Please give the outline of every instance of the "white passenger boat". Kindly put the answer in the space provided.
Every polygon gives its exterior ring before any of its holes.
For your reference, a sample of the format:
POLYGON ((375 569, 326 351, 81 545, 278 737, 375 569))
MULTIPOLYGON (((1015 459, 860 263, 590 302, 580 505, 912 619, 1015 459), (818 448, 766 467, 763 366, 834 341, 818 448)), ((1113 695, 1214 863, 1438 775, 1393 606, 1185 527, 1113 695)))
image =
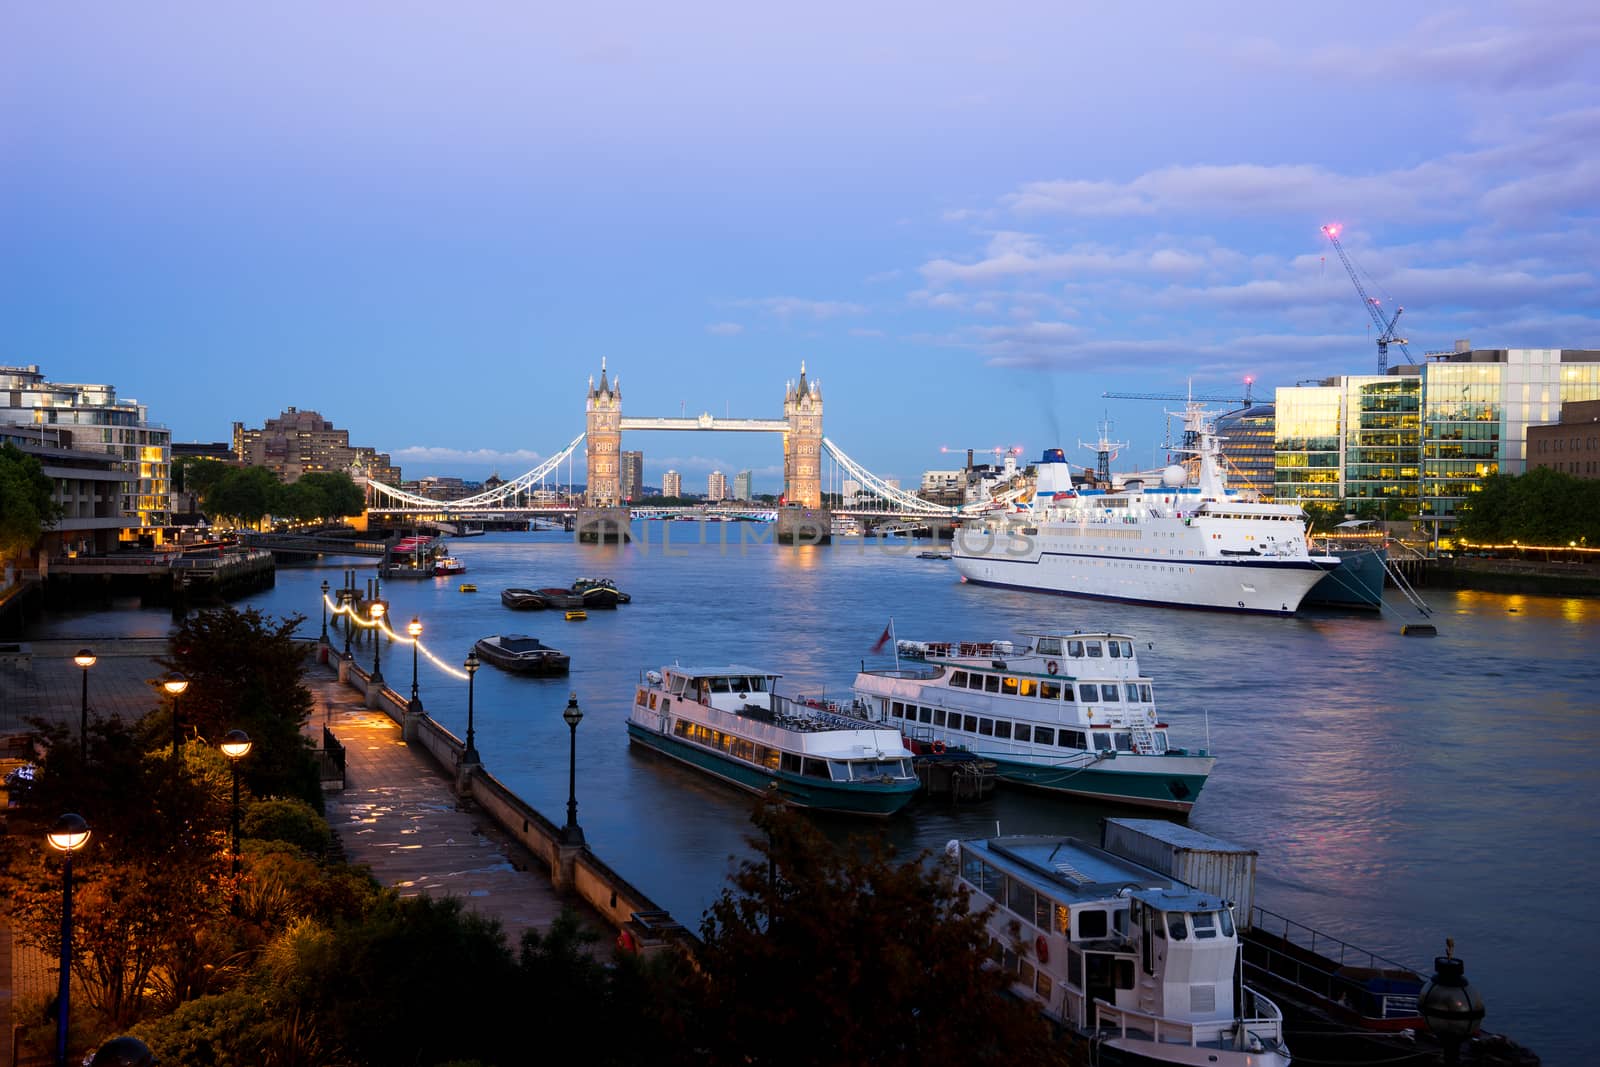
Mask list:
POLYGON ((1296 505, 1259 502, 1229 490, 1220 464, 1220 444, 1205 413, 1191 403, 1186 414, 1186 430, 1195 438, 1198 476, 1192 485, 1184 466, 1172 465, 1146 479, 1126 476, 1108 486, 1075 483, 1061 449, 1047 449, 1036 466, 1036 489, 1027 510, 981 516, 958 528, 952 547, 953 562, 965 581, 1094 598, 1281 615, 1294 613, 1311 587, 1340 563, 1336 557, 1309 553, 1304 512, 1296 505))
POLYGON ((855 709, 864 717, 896 727, 918 752, 966 751, 995 763, 1000 782, 1063 794, 1187 813, 1195 802, 1216 760, 1205 750, 1193 752, 1169 745, 1168 726, 1157 714, 1152 680, 1141 672, 1131 636, 1110 633, 1027 633, 1032 642, 898 642, 900 654, 923 661, 911 668, 861 670, 854 682, 855 709))
POLYGON ((992 910, 987 921, 992 959, 1012 976, 1011 992, 1033 1003, 1059 1026, 1064 1039, 1076 1045, 1062 1061, 1111 1065, 1189 1065, 1199 1067, 1287 1067, 1291 1059, 1283 1038, 1283 1016, 1277 1005, 1241 980, 1239 936, 1230 902, 1077 839, 1048 836, 1011 836, 985 840, 951 841, 947 847, 961 884, 970 891, 972 912, 992 910))
POLYGON ((784 800, 801 807, 851 814, 890 815, 912 800, 920 784, 899 733, 885 725, 874 725, 816 704, 780 696, 775 689, 779 674, 743 666, 696 668, 672 665, 645 674, 637 688, 627 727, 630 740, 757 795, 775 787, 784 800))

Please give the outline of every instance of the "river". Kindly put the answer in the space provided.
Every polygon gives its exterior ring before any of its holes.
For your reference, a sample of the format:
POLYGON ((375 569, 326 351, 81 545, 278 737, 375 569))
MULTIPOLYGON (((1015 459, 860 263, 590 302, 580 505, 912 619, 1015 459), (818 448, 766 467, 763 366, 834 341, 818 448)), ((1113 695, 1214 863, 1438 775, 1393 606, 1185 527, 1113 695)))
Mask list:
MULTIPOLYGON (((995 639, 1042 627, 1120 631, 1135 638, 1175 744, 1211 748, 1219 760, 1189 824, 1259 852, 1256 903, 1427 972, 1449 936, 1488 1005, 1487 1025, 1537 1051, 1548 1065, 1583 1063, 1599 1044, 1566 999, 1586 986, 1600 928, 1590 902, 1600 850, 1594 786, 1600 766, 1600 657, 1594 637, 1600 601, 1426 590, 1438 637, 1402 637, 1399 626, 1419 616, 1393 592, 1384 615, 1309 612, 1290 618, 1238 616, 1094 602, 962 584, 949 563, 917 559, 918 545, 864 542, 797 548, 767 544, 771 526, 648 522, 634 525, 641 540, 625 547, 576 545, 568 533, 493 534, 450 542, 469 569, 463 576, 383 584, 395 628, 419 616, 425 646, 456 665, 481 635, 528 632, 572 655, 571 675, 553 680, 511 676, 486 666, 475 680, 475 733, 486 767, 557 824, 565 820, 569 734, 561 713, 572 690, 585 713, 577 735, 578 816, 592 850, 692 929, 749 847, 751 798, 629 745, 624 725, 639 673, 669 663, 744 663, 784 674, 783 689, 842 697, 891 616, 901 639, 995 639), (580 575, 611 576, 633 603, 570 623, 554 612, 511 612, 498 602, 502 587, 567 585, 580 575)), ((925 800, 885 823, 828 825, 830 834, 881 828, 903 855, 994 832, 1069 832, 1097 840, 1099 818, 1142 813, 1001 790, 993 800, 960 808, 925 800)), ((242 602, 276 615, 305 614, 304 634, 318 632, 320 582, 339 585, 347 560, 278 571, 276 587, 242 602)), ((46 619, 35 636, 162 632, 170 620, 155 611, 46 619)), ((419 687, 426 710, 460 736, 465 732, 466 686, 423 661, 419 687)), ((384 673, 393 689, 409 692, 410 655, 385 648, 384 673)))

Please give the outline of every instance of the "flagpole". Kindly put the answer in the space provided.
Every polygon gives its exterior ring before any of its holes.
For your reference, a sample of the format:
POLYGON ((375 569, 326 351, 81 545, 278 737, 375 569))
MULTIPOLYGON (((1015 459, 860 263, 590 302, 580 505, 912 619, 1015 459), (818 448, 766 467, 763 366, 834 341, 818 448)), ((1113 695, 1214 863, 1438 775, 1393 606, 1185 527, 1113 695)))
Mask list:
POLYGON ((894 628, 894 619, 892 615, 889 621, 890 625, 890 629, 891 641, 894 646, 895 664, 896 671, 900 671, 900 661, 898 653, 898 643, 894 628))

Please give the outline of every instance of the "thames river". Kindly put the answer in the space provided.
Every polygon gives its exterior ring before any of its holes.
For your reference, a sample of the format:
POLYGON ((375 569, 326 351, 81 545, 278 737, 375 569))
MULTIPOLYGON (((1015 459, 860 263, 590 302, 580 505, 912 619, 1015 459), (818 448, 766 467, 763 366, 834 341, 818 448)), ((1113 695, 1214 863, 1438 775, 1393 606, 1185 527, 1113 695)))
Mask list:
MULTIPOLYGON (((1600 660, 1595 639, 1600 601, 1424 590, 1439 636, 1401 637, 1400 624, 1420 618, 1393 590, 1384 615, 1306 612, 1286 620, 1122 605, 962 585, 949 563, 916 558, 920 545, 853 541, 803 549, 758 542, 772 527, 657 522, 634 525, 641 539, 628 547, 576 545, 568 533, 495 534, 449 542, 468 569, 462 576, 383 584, 394 626, 419 616, 425 646, 458 665, 479 636, 528 632, 572 655, 569 678, 512 677, 486 665, 475 680, 476 739, 487 768, 558 825, 565 817, 569 731, 560 714, 572 690, 585 713, 577 735, 578 816, 592 850, 692 929, 749 847, 751 797, 629 746, 624 724, 640 673, 664 665, 741 663, 783 674, 782 690, 845 698, 861 662, 889 663, 870 650, 892 616, 900 639, 1000 639, 1034 628, 1113 630, 1133 636, 1175 744, 1211 748, 1219 762, 1188 822, 1194 827, 1259 851, 1256 903, 1427 972, 1449 936, 1488 1005, 1486 1025, 1536 1050, 1547 1065, 1584 1063, 1600 1044, 1581 1006, 1600 939, 1592 901, 1600 851, 1595 783, 1600 766, 1600 660), (583 575, 611 576, 633 603, 569 623, 557 612, 511 612, 498 602, 502 587, 564 586, 583 575)), ((926 799, 886 822, 827 824, 830 835, 881 828, 905 856, 961 836, 1063 831, 1098 840, 1100 818, 1141 812, 1003 791, 990 800, 957 808, 926 799)), ((278 571, 276 588, 243 602, 275 615, 305 614, 302 634, 317 635, 321 581, 338 586, 348 560, 278 571)), ((34 631, 38 637, 166 632, 165 613, 128 610, 49 620, 34 631)), ((466 687, 423 661, 419 687, 426 710, 460 736, 465 735, 466 687)), ((409 693, 410 654, 385 648, 383 671, 392 688, 409 693)))

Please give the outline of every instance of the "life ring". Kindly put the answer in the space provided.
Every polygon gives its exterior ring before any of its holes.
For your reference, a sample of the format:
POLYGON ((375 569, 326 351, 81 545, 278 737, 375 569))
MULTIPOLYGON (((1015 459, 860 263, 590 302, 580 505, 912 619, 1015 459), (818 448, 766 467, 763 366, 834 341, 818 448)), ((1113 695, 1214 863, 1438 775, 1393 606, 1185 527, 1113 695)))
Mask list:
POLYGON ((1041 935, 1036 938, 1035 949, 1037 958, 1040 963, 1047 963, 1049 957, 1048 946, 1048 942, 1045 936, 1041 935))
POLYGON ((1057 675, 1059 668, 1059 663, 1054 660, 1046 661, 1046 670, 1051 675, 1057 675))
POLYGON ((934 740, 930 746, 932 754, 944 754, 946 750, 945 743, 941 740, 934 740))
POLYGON ((616 940, 617 948, 622 951, 631 953, 637 951, 637 943, 631 932, 627 928, 620 931, 616 940))

